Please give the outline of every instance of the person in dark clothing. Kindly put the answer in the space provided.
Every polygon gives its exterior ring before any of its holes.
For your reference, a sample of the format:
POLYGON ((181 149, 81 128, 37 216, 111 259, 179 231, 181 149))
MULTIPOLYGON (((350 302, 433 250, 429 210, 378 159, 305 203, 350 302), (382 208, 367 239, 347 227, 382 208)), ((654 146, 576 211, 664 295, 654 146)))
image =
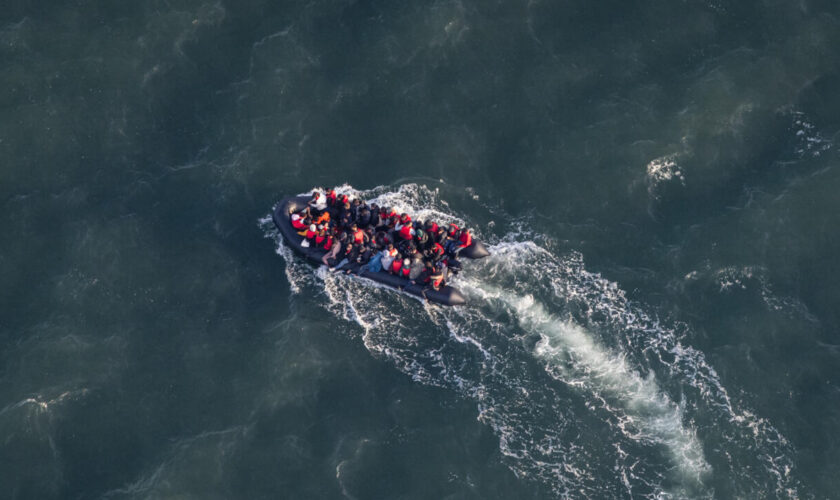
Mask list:
POLYGON ((339 253, 340 262, 335 266, 334 270, 338 270, 343 268, 351 263, 353 263, 356 257, 354 250, 354 246, 351 242, 347 242, 345 246, 343 251, 339 253))
POLYGON ((357 198, 352 201, 351 206, 351 210, 354 222, 358 223, 360 212, 364 206, 362 200, 357 198))
POLYGON ((426 220, 424 224, 424 229, 427 234, 432 242, 440 242, 443 235, 443 231, 440 227, 435 221, 431 220, 426 220))
POLYGON ((412 280, 412 283, 415 284, 425 286, 430 282, 430 277, 434 272, 434 267, 431 262, 425 261, 423 269, 416 279, 412 280))
POLYGON ((416 246, 412 240, 400 240, 397 244, 398 251, 404 255, 409 255, 415 253, 417 249, 416 246))
POLYGON ((365 229, 369 227, 371 223, 372 218, 372 214, 368 208, 361 208, 358 213, 357 224, 360 228, 365 229))
POLYGON ((369 247, 365 245, 357 245, 358 249, 358 253, 355 262, 360 265, 367 264, 370 260, 373 254, 373 250, 369 247))
POLYGON ((339 227, 344 228, 349 228, 353 223, 352 214, 347 204, 344 205, 346 206, 340 210, 339 217, 339 227))
POLYGON ((372 203, 370 206, 370 219, 369 223, 370 227, 377 228, 380 224, 381 220, 380 215, 380 210, 376 203, 372 203))
POLYGON ((386 248, 388 244, 393 243, 390 238, 387 232, 380 230, 374 234, 373 242, 376 246, 381 249, 386 248))
POLYGON ((428 249, 424 252, 424 256, 430 260, 435 263, 439 261, 445 254, 443 246, 439 243, 435 242, 430 245, 428 249))
POLYGON ((445 285, 445 275, 442 267, 437 266, 433 266, 433 270, 429 277, 429 285, 436 291, 445 285))
POLYGON ((349 220, 353 223, 353 215, 350 202, 348 201, 339 207, 339 220, 343 221, 345 220, 349 220))
POLYGON ((450 257, 442 261, 446 266, 449 275, 457 275, 461 269, 461 265, 459 261, 453 257, 450 257))
POLYGON ((428 249, 430 239, 427 233, 422 228, 416 228, 414 238, 416 244, 419 251, 424 251, 428 249))

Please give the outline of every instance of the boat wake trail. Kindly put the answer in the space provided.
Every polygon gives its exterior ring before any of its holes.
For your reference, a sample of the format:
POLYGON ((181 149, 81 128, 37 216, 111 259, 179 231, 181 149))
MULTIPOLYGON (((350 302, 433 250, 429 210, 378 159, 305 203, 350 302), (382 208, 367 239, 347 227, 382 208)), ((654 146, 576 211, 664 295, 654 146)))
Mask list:
MULTIPOLYGON (((326 294, 325 305, 335 316, 359 325, 356 331, 370 353, 386 359, 417 382, 447 388, 476 402, 479 420, 494 429, 508 467, 520 477, 535 481, 559 496, 618 497, 670 497, 757 496, 769 490, 782 497, 797 497, 790 446, 773 425, 742 408, 731 398, 702 353, 681 343, 680 328, 666 326, 627 300, 618 285, 585 270, 580 254, 559 258, 530 240, 516 241, 516 234, 490 247, 491 257, 470 263, 455 285, 468 297, 469 307, 440 308, 363 280, 313 268, 282 249, 293 290, 308 289, 326 294)), ((409 183, 393 193, 382 188, 358 195, 449 221, 439 214, 447 210, 430 190, 409 183)))

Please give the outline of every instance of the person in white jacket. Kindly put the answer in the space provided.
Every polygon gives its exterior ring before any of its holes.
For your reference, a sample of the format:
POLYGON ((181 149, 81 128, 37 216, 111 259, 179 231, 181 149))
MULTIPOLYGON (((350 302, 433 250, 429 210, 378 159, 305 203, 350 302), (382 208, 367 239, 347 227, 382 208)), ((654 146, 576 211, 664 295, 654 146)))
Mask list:
POLYGON ((327 209, 327 197, 322 193, 315 191, 312 196, 312 198, 308 203, 310 207, 320 213, 327 209))
POLYGON ((383 251, 383 255, 381 259, 382 268, 386 270, 390 269, 394 259, 398 254, 397 250, 395 249, 393 244, 389 243, 386 249, 383 251))

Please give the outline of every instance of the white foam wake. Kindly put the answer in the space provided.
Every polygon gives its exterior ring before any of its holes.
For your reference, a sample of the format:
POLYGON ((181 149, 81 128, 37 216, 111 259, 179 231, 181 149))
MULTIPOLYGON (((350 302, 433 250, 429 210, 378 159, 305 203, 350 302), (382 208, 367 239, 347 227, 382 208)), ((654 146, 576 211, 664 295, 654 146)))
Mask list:
POLYGON ((493 296, 512 307, 522 327, 540 336, 532 352, 543 361, 546 371, 553 377, 592 396, 617 416, 621 432, 630 439, 652 442, 666 446, 679 475, 678 480, 687 482, 693 487, 701 486, 703 477, 710 472, 710 466, 704 459, 702 447, 693 429, 683 425, 682 409, 661 392, 652 373, 644 378, 631 367, 625 358, 604 348, 586 330, 570 321, 558 319, 530 295, 518 295, 492 287, 478 285, 490 292, 484 296, 493 296))

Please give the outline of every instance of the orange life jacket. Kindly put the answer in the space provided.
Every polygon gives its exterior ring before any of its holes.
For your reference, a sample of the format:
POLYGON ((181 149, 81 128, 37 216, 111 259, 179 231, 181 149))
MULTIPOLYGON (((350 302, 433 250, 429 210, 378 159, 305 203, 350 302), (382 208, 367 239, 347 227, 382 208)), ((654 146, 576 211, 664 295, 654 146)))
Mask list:
POLYGON ((364 236, 365 234, 363 230, 360 229, 353 233, 354 242, 357 243, 363 243, 364 241, 364 236))

